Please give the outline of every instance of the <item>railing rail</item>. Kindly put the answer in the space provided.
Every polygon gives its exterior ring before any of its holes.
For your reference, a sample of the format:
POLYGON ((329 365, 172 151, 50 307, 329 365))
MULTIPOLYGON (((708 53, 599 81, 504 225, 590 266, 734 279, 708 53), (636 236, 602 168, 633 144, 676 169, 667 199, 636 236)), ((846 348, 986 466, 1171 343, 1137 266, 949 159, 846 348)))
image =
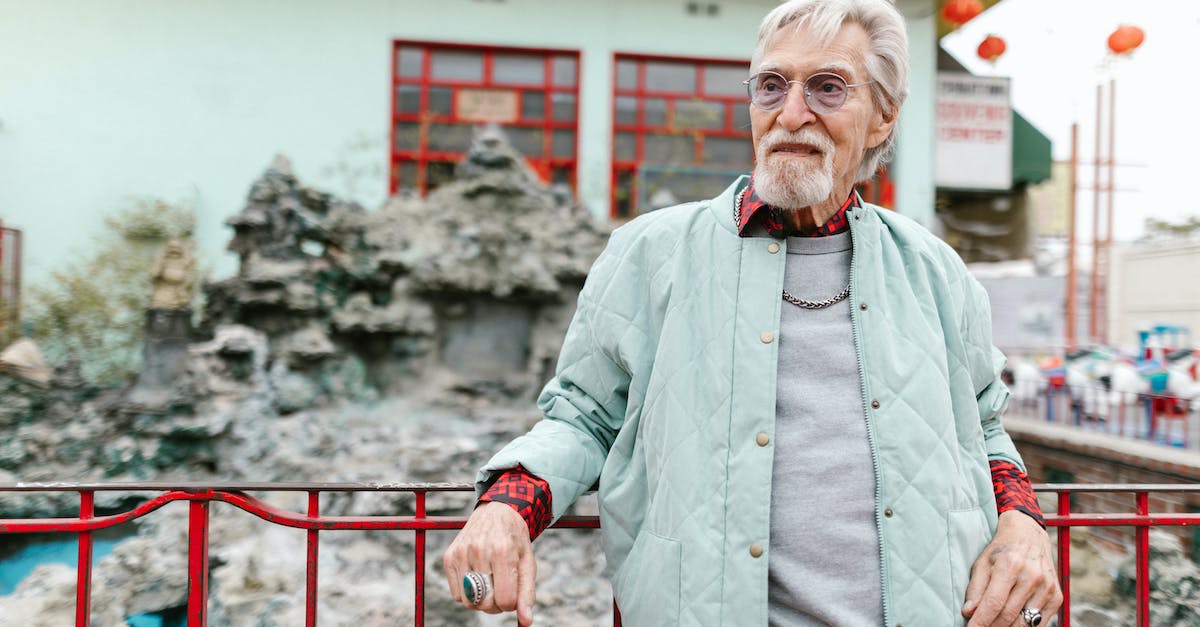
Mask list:
MULTIPOLYGON (((460 530, 467 520, 464 516, 429 516, 426 510, 426 495, 431 492, 463 492, 473 489, 469 484, 451 483, 279 483, 247 482, 118 482, 110 483, 0 483, 0 492, 73 492, 79 494, 79 516, 72 518, 0 519, 0 534, 53 533, 74 533, 78 535, 78 556, 76 626, 89 626, 93 532, 136 520, 176 500, 189 502, 187 618, 189 627, 207 626, 209 506, 213 501, 230 504, 267 522, 307 530, 305 611, 307 627, 317 626, 318 533, 333 530, 397 530, 414 532, 414 624, 423 626, 426 557, 425 533, 431 530, 460 530), (415 498, 413 515, 381 516, 321 516, 319 495, 332 492, 410 492, 415 498), (155 492, 159 494, 122 513, 95 516, 96 492, 155 492), (279 508, 247 493, 252 492, 302 492, 308 495, 306 512, 301 513, 279 508)), ((1059 575, 1065 598, 1060 617, 1062 627, 1070 626, 1070 532, 1073 527, 1133 527, 1136 567, 1136 624, 1143 627, 1150 625, 1149 534, 1150 527, 1200 525, 1200 513, 1150 513, 1151 494, 1200 495, 1200 485, 1114 484, 1038 484, 1035 492, 1057 494, 1058 512, 1046 516, 1047 525, 1057 530, 1059 575), (1134 495, 1135 505, 1132 512, 1079 513, 1071 511, 1070 495, 1080 493, 1125 493, 1134 495)), ((564 517, 555 523, 555 528, 598 528, 597 516, 564 517)), ((620 626, 620 618, 614 607, 614 624, 620 626)))
POLYGON ((1192 400, 1165 393, 1116 391, 1097 384, 1088 384, 1079 386, 1045 387, 1033 396, 1021 398, 1015 395, 1010 405, 1009 413, 1041 418, 1048 422, 1086 428, 1119 436, 1172 445, 1184 448, 1196 448, 1198 433, 1192 429, 1200 420, 1192 400), (1180 427, 1178 435, 1173 430, 1176 425, 1180 427))

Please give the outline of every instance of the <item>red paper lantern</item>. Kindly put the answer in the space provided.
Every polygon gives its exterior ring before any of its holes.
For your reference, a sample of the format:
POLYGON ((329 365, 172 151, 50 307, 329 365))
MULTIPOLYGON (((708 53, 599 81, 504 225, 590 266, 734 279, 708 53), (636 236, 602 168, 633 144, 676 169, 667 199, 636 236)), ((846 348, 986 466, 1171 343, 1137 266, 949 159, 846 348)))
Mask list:
POLYGON ((983 6, 980 0, 951 0, 943 6, 942 14, 945 19, 956 26, 960 26, 970 20, 979 15, 983 10, 983 6))
POLYGON ((1108 47, 1114 54, 1121 55, 1130 53, 1137 48, 1143 43, 1145 36, 1144 32, 1140 27, 1129 25, 1120 25, 1108 38, 1107 43, 1108 47))
POLYGON ((995 35, 988 35, 980 44, 977 49, 977 53, 980 58, 993 63, 1006 51, 1006 44, 1003 39, 995 35))

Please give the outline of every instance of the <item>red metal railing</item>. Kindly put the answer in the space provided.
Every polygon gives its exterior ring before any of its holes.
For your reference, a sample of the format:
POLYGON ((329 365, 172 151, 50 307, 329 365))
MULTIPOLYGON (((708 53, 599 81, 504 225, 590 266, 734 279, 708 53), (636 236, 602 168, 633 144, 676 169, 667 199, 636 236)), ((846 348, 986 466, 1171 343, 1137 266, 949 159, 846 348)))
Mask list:
POLYGON ((1047 525, 1057 529, 1058 558, 1059 575, 1064 599, 1060 615, 1060 627, 1070 627, 1070 533, 1072 527, 1133 527, 1136 570, 1136 626, 1146 627, 1150 625, 1149 529, 1158 526, 1189 526, 1200 525, 1200 513, 1150 514, 1150 494, 1200 494, 1200 485, 1148 485, 1142 484, 1110 485, 1098 484, 1041 484, 1033 486, 1036 492, 1043 493, 1057 493, 1058 513, 1046 516, 1047 525), (1135 511, 1131 513, 1071 513, 1071 495, 1077 493, 1123 493, 1135 495, 1135 511))
MULTIPOLYGON (((81 496, 79 517, 44 519, 0 519, 0 534, 68 532, 79 534, 76 626, 89 626, 93 532, 135 520, 177 500, 189 502, 188 596, 187 611, 189 627, 206 627, 207 615, 209 555, 208 547, 209 505, 215 501, 231 504, 270 523, 307 530, 306 571, 306 626, 317 625, 318 540, 320 531, 345 530, 407 530, 415 533, 414 564, 415 568, 414 625, 423 626, 426 555, 425 535, 428 530, 459 530, 467 520, 462 516, 427 516, 425 503, 427 492, 470 491, 468 484, 249 483, 191 483, 149 482, 145 483, 32 483, 0 484, 0 492, 76 492, 81 496), (318 499, 323 492, 410 492, 416 497, 413 516, 321 516, 318 499), (126 512, 95 517, 95 493, 99 491, 156 492, 160 494, 126 512), (307 492, 308 506, 305 515, 279 508, 246 494, 250 492, 307 492)), ((1113 485, 1051 484, 1034 486, 1037 492, 1058 494, 1058 512, 1046 516, 1048 526, 1057 529, 1059 570, 1064 599, 1060 617, 1062 627, 1070 626, 1070 532, 1073 527, 1133 527, 1134 533, 1137 626, 1149 627, 1150 584, 1149 577, 1149 531, 1151 527, 1200 525, 1200 513, 1151 514, 1150 494, 1200 495, 1200 485, 1113 485), (1108 513, 1072 513, 1069 497, 1081 493, 1133 494, 1135 501, 1134 512, 1108 513)), ((555 524, 555 528, 598 528, 598 520, 595 516, 564 517, 555 524)), ((614 607, 614 624, 620 627, 620 618, 614 607)))
POLYGON ((1113 392, 1097 384, 1071 387, 1048 387, 1033 398, 1014 400, 1010 407, 1010 413, 1041 418, 1047 422, 1075 426, 1129 438, 1171 445, 1183 448, 1195 448, 1198 435, 1192 428, 1198 420, 1195 409, 1190 400, 1162 393, 1113 392))

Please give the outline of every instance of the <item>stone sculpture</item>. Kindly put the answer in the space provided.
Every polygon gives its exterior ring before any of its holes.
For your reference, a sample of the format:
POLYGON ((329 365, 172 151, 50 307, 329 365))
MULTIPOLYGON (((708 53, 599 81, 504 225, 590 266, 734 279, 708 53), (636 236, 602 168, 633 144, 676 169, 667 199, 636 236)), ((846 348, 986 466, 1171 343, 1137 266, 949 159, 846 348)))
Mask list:
POLYGON ((161 310, 190 310, 194 283, 195 265, 191 252, 178 240, 172 239, 155 261, 152 278, 153 289, 151 303, 151 308, 161 310))

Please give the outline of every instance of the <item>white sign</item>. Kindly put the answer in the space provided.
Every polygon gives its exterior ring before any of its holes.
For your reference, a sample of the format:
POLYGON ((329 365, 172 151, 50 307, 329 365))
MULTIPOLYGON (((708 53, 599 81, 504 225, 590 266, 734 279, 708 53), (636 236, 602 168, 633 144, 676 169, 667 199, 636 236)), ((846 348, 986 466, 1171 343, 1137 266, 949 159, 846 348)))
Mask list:
POLYGON ((937 187, 984 190, 1009 190, 1012 185, 1012 115, 1010 102, 1009 79, 1004 77, 983 77, 960 73, 938 73, 937 79, 936 116, 935 183, 937 187))

